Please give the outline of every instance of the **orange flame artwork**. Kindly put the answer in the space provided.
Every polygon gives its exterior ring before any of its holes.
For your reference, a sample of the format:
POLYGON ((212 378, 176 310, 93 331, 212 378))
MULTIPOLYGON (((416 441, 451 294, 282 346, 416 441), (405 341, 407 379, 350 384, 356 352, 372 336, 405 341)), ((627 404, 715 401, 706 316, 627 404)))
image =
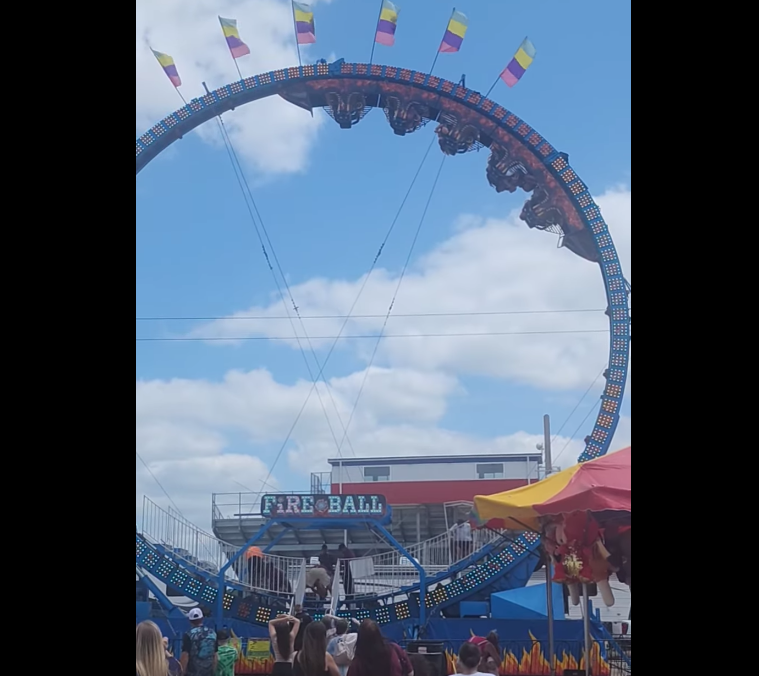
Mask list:
MULTIPOLYGON (((521 657, 508 650, 500 666, 500 676, 550 676, 551 671, 549 661, 544 653, 542 644, 530 633, 532 644, 531 651, 523 648, 521 657)), ((562 676, 568 670, 585 669, 585 656, 578 660, 574 655, 567 653, 565 649, 561 654, 556 656, 556 676, 562 676)), ((601 654, 601 648, 599 642, 593 642, 591 649, 591 663, 593 676, 611 676, 611 667, 601 654)), ((448 675, 456 674, 457 655, 448 651, 447 656, 448 675)))

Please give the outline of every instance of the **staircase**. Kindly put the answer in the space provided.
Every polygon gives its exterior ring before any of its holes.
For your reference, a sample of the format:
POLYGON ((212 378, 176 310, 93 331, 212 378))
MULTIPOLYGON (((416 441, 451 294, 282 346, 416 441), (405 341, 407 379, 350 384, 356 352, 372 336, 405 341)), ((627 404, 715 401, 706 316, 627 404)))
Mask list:
MULTIPOLYGON (((511 542, 495 531, 477 531, 473 553, 463 557, 452 550, 447 534, 416 545, 407 552, 413 561, 394 552, 351 561, 356 594, 350 601, 356 610, 337 613, 364 618, 369 616, 381 625, 420 617, 420 604, 424 602, 425 612, 435 611, 463 600, 491 586, 498 580, 531 563, 539 546, 539 538, 532 534, 520 535, 511 542), (424 570, 427 584, 424 599, 420 601, 420 575, 415 563, 424 570)), ((239 548, 198 529, 174 512, 164 510, 146 499, 142 533, 136 534, 136 563, 138 567, 202 605, 215 609, 219 592, 219 572, 239 548)), ((267 555, 255 558, 253 570, 242 557, 224 573, 223 606, 226 617, 255 624, 266 624, 279 613, 292 608, 304 567, 304 559, 267 555)))

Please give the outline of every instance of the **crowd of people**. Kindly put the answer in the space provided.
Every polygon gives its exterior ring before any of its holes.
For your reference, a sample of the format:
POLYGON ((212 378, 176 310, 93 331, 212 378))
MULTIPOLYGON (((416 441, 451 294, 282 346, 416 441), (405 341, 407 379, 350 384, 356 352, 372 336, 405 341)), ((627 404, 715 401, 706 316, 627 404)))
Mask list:
MULTIPOLYGON (((423 654, 409 654, 398 644, 386 639, 376 623, 368 619, 360 623, 353 619, 354 627, 345 619, 328 616, 317 622, 299 608, 293 616, 282 615, 268 625, 274 661, 272 676, 442 676, 423 654)), ((136 626, 136 676, 234 676, 234 667, 238 657, 237 649, 229 644, 230 634, 224 629, 215 630, 205 625, 202 611, 196 608, 189 613, 190 629, 183 637, 180 658, 176 659, 169 650, 167 641, 156 624, 147 620, 136 626)), ((469 676, 485 676, 498 673, 500 654, 497 635, 491 633, 487 638, 474 637, 461 646, 457 662, 457 673, 469 676)))

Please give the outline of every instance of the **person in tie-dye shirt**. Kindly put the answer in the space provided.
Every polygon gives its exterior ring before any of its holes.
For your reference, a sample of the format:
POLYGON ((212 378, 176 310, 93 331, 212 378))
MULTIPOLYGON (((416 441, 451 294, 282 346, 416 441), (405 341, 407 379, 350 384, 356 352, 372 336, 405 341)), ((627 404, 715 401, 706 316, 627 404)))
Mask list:
POLYGON ((216 676, 235 676, 234 671, 238 657, 238 653, 237 649, 229 644, 230 635, 228 631, 224 629, 220 629, 217 633, 218 646, 218 659, 216 676))

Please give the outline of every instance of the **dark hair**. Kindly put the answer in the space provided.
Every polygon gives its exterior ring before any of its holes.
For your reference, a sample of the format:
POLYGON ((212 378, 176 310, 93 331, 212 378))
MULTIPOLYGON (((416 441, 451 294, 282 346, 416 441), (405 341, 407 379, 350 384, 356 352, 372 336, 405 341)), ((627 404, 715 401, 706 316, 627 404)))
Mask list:
POLYGON ((501 650, 500 648, 499 637, 496 631, 492 631, 487 635, 486 640, 495 647, 500 654, 501 650))
POLYGON ((229 631, 225 629, 220 629, 216 632, 217 634, 217 640, 221 642, 229 640, 230 636, 229 631))
POLYGON ((326 670, 326 650, 327 646, 326 635, 326 628, 322 622, 311 622, 306 629, 302 650, 298 654, 297 659, 302 669, 303 673, 309 676, 323 675, 326 670))
POLYGON ((327 544, 323 544, 321 548, 322 550, 323 551, 328 550, 328 546, 327 544))
POLYGON ((461 663, 467 668, 477 668, 480 664, 482 656, 479 647, 472 643, 467 642, 461 646, 458 656, 461 663))
POLYGON ((347 633, 350 625, 347 620, 341 618, 336 621, 335 625, 336 633, 341 636, 347 633))
POLYGON ((343 550, 347 549, 346 545, 343 543, 342 543, 338 546, 338 550, 342 551, 343 550))
POLYGON ((355 660, 362 666, 362 672, 368 676, 386 676, 391 673, 392 661, 391 649, 386 642, 378 625, 371 620, 366 619, 360 625, 356 647, 355 660))
POLYGON ((408 655, 413 667, 414 676, 432 676, 432 666, 422 654, 413 653, 408 655))
POLYGON ((295 651, 300 651, 303 646, 305 634, 307 627, 313 622, 313 618, 305 612, 301 612, 299 617, 297 617, 301 622, 300 628, 295 640, 294 647, 295 651))
POLYGON ((290 623, 284 620, 274 622, 273 626, 275 630, 277 647, 279 653, 279 657, 284 660, 289 660, 291 653, 291 630, 290 623))

